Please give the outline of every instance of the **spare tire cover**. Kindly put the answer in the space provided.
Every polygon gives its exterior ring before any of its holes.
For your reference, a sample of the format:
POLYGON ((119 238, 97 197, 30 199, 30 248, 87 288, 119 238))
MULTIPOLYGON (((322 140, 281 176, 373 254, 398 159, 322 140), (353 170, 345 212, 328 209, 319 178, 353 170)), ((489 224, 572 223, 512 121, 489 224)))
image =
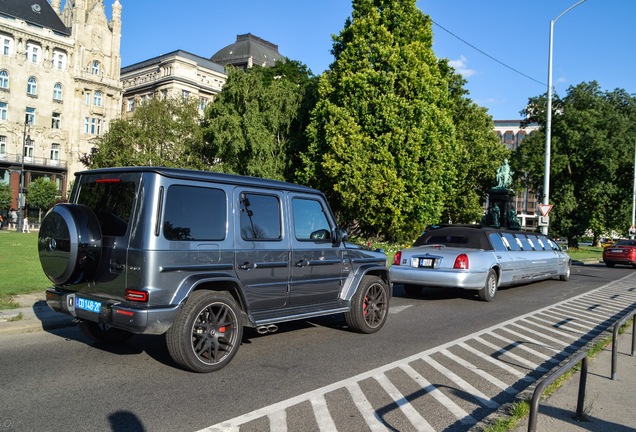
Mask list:
POLYGON ((102 246, 100 225, 95 215, 87 206, 73 204, 58 204, 50 210, 42 221, 39 232, 38 247, 40 261, 45 274, 54 283, 59 285, 80 283, 93 277, 101 258, 102 246))

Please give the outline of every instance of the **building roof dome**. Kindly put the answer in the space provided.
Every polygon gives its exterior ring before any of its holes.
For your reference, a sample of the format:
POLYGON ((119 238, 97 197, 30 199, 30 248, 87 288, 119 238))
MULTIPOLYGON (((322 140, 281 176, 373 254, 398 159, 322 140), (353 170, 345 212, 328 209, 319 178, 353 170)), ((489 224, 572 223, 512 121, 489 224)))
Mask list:
POLYGON ((256 65, 266 67, 270 67, 274 66, 276 61, 283 61, 284 57, 278 52, 278 46, 270 42, 248 33, 249 34, 237 35, 236 41, 215 53, 209 60, 222 65, 230 65, 244 68, 248 68, 256 65))

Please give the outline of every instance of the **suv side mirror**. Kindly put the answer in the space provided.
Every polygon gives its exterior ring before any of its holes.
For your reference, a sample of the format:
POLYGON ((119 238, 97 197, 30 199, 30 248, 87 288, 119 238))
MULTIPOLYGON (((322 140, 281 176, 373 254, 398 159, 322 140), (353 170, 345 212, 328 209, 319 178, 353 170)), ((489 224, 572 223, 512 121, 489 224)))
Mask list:
POLYGON ((348 235, 346 230, 337 228, 332 231, 332 235, 331 237, 333 241, 333 243, 339 243, 347 240, 348 239, 348 235))

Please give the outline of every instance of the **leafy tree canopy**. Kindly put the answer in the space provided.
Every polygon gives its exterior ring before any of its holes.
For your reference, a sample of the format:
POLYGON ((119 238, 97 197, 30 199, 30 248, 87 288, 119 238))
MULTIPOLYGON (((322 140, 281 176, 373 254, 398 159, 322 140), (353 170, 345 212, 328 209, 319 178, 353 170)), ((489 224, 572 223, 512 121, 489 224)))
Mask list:
POLYGON ((119 119, 110 123, 109 131, 99 138, 98 145, 94 152, 83 156, 80 160, 89 168, 125 166, 164 166, 188 168, 205 169, 211 164, 206 155, 197 100, 182 98, 162 98, 156 97, 136 107, 131 119, 119 119))
POLYGON ((8 184, 0 182, 0 210, 8 210, 12 202, 12 190, 8 184))
POLYGON ((214 169, 225 172, 284 180, 291 180, 292 168, 298 148, 304 147, 304 126, 308 121, 307 91, 311 88, 311 72, 303 65, 296 61, 286 60, 271 68, 254 67, 247 70, 237 69, 230 69, 227 80, 222 91, 206 110, 205 135, 210 156, 215 160, 214 169))
POLYGON ((501 143, 496 134, 491 116, 487 112, 485 108, 480 107, 468 98, 468 91, 464 88, 466 81, 449 66, 447 60, 440 60, 440 67, 449 82, 450 96, 447 107, 451 114, 455 128, 456 145, 455 149, 458 169, 455 180, 451 187, 444 188, 447 195, 446 204, 444 208, 442 220, 447 222, 462 223, 470 223, 479 221, 483 213, 482 201, 489 189, 495 186, 495 174, 497 169, 505 159, 510 157, 510 152, 501 143))
POLYGON ((414 0, 354 0, 352 18, 347 20, 341 33, 334 37, 333 52, 335 59, 330 71, 320 78, 317 103, 308 130, 309 148, 302 155, 303 168, 298 171, 298 180, 324 190, 338 214, 341 223, 358 226, 363 234, 380 236, 399 241, 410 240, 428 224, 439 222, 449 189, 455 184, 457 176, 457 155, 452 115, 449 111, 449 84, 432 50, 431 20, 417 8, 414 0))
POLYGON ((59 191, 55 183, 48 178, 40 177, 30 183, 26 196, 26 200, 31 208, 37 208, 39 211, 39 220, 41 217, 42 211, 51 208, 55 204, 59 191))
MULTIPOLYGON (((553 97, 551 148, 550 200, 554 207, 551 213, 550 229, 552 235, 566 237, 571 240, 584 235, 588 230, 592 230, 595 238, 614 230, 625 234, 629 227, 632 204, 634 161, 634 132, 636 128, 636 97, 620 89, 604 92, 596 81, 570 87, 565 98, 553 97)), ((514 156, 513 164, 518 172, 526 172, 530 183, 539 191, 542 197, 545 141, 546 96, 531 98, 525 113, 529 120, 541 124, 541 129, 527 137, 514 156)))

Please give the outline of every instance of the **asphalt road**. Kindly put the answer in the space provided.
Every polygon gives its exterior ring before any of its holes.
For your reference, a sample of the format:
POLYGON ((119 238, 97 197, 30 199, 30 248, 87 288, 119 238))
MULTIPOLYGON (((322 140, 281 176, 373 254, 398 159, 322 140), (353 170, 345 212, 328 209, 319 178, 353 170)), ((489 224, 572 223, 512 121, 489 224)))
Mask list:
MULTIPOLYGON (((361 335, 347 331, 341 316, 280 325, 277 334, 260 335, 248 330, 237 356, 227 368, 212 374, 195 374, 177 369, 169 357, 163 338, 158 336, 137 336, 115 349, 93 344, 85 339, 76 328, 1 337, 0 345, 0 431, 196 431, 387 365, 425 351, 434 356, 437 347, 443 347, 474 333, 589 292, 633 273, 631 268, 608 269, 600 265, 574 266, 570 282, 548 281, 501 290, 493 303, 482 302, 468 292, 432 290, 415 299, 405 297, 397 285, 389 319, 384 328, 376 335, 361 335)), ((339 430, 359 430, 361 414, 337 407, 332 412, 339 430)), ((287 415, 288 430, 317 430, 315 419, 304 425, 308 403, 287 415)), ((458 423, 444 426, 446 414, 440 411, 440 419, 429 420, 434 430, 466 430, 468 426, 458 423)), ((475 409, 459 404, 477 420, 488 415, 488 403, 475 409)), ((263 422, 253 422, 240 430, 263 430, 263 422)), ((364 382, 365 391, 373 390, 372 383, 364 382)))

